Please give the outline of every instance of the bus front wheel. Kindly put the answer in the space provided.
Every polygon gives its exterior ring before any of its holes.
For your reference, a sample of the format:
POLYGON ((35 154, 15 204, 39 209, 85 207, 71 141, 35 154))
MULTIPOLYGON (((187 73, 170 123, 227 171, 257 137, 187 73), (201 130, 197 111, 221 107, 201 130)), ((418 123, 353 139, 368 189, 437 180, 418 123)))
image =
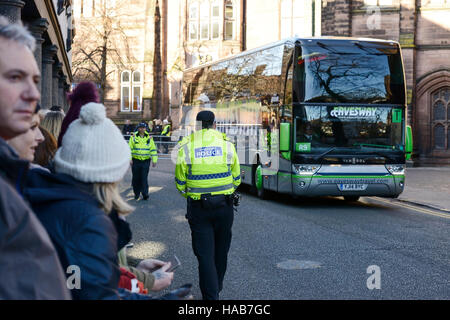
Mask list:
POLYGON ((358 201, 360 197, 358 196, 344 196, 344 198, 345 200, 350 202, 354 202, 358 201))

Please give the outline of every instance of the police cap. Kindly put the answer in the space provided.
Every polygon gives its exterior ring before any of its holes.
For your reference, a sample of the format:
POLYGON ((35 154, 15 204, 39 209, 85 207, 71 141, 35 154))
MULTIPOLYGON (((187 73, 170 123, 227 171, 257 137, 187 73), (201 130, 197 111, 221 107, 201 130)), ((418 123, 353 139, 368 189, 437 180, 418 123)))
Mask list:
POLYGON ((142 122, 138 124, 136 128, 137 129, 142 128, 140 127, 147 128, 147 124, 143 122, 142 122))
POLYGON ((201 121, 203 123, 213 123, 215 119, 214 113, 210 111, 206 110, 205 110, 198 113, 196 119, 197 121, 201 121))

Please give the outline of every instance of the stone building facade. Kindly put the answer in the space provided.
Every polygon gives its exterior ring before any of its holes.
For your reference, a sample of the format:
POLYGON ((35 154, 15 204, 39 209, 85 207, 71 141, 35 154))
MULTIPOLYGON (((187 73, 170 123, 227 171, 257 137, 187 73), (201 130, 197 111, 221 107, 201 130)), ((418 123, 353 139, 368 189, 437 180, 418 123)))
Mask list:
POLYGON ((37 0, 33 1, 29 0, 25 1, 17 0, 0 0, 0 15, 4 15, 11 21, 21 21, 31 32, 36 39, 36 49, 34 53, 38 66, 41 72, 41 79, 39 86, 41 93, 41 99, 40 103, 42 108, 47 109, 53 106, 62 106, 66 112, 69 106, 65 97, 70 88, 72 82, 71 59, 71 51, 73 30, 71 27, 71 0, 37 0))
POLYGON ((414 149, 413 162, 418 165, 435 165, 450 164, 450 59, 450 0, 322 0, 322 35, 365 37, 396 40, 401 44, 407 82, 408 104, 408 121, 413 126, 414 142, 414 149))
POLYGON ((167 25, 167 0, 108 0, 75 0, 74 9, 75 25, 77 32, 74 42, 74 84, 84 80, 90 80, 98 84, 100 91, 104 93, 103 101, 107 109, 107 114, 116 124, 121 125, 128 119, 135 124, 142 121, 148 121, 154 118, 155 108, 153 101, 154 89, 155 31, 155 18, 156 2, 161 16, 160 27, 160 48, 159 53, 161 60, 162 109, 167 111, 162 113, 160 117, 168 116, 168 100, 166 75, 167 25), (105 75, 105 84, 102 88, 101 73, 105 75), (107 49, 103 51, 103 43, 107 49))
MULTIPOLYGON (((159 0, 160 18, 160 41, 161 75, 160 79, 163 109, 172 115, 172 119, 176 121, 181 99, 181 86, 182 70, 206 62, 218 59, 291 36, 340 36, 363 37, 395 40, 401 43, 407 82, 408 104, 408 120, 414 131, 414 161, 418 164, 450 164, 450 109, 449 94, 450 64, 448 58, 450 51, 450 0, 169 0, 159 0)), ((104 103, 108 106, 108 113, 119 125, 127 118, 135 121, 152 119, 150 111, 153 94, 153 63, 155 55, 155 4, 157 0, 130 0, 126 9, 128 13, 120 19, 122 26, 126 26, 125 32, 131 40, 127 45, 136 58, 125 66, 112 63, 107 66, 111 74, 108 93, 104 103), (137 81, 133 81, 137 70, 137 81)), ((75 0, 75 6, 84 2, 84 16, 93 15, 93 9, 100 0, 75 0)), ((84 21, 78 17, 81 7, 75 10, 76 22, 84 21)), ((107 3, 118 3, 123 0, 112 0, 107 3)))
POLYGON ((168 80, 171 115, 175 125, 178 118, 178 109, 181 104, 181 86, 182 70, 207 62, 217 60, 246 50, 251 49, 292 36, 309 36, 320 35, 321 31, 320 17, 321 13, 320 0, 170 0, 168 14, 169 31, 168 54, 168 80))
MULTIPOLYGON (((170 113, 176 127, 177 114, 181 101, 181 86, 182 70, 210 61, 217 60, 236 53, 295 35, 310 36, 320 34, 320 1, 315 0, 158 0, 161 17, 160 28, 161 87, 163 117, 170 113)), ((113 59, 108 59, 106 65, 108 77, 105 100, 109 116, 119 125, 128 119, 135 123, 142 120, 146 121, 155 118, 150 111, 153 102, 155 43, 155 10, 156 0, 113 0, 105 2, 110 4, 108 11, 113 20, 120 21, 121 30, 126 36, 126 40, 122 41, 122 48, 110 48, 119 50, 124 61, 118 63, 113 59), (134 82, 134 73, 138 71, 140 81, 134 82), (132 53, 134 59, 128 59, 127 46, 132 53)), ((95 37, 98 43, 98 35, 94 32, 101 23, 103 0, 75 0, 74 5, 74 14, 77 32, 74 47, 88 47, 89 36, 95 37), (85 35, 82 30, 89 25, 96 25, 96 28, 90 28, 90 34, 85 35)), ((78 74, 74 66, 75 82, 89 78, 88 74, 78 74)), ((73 57, 76 62, 78 57, 73 57)))

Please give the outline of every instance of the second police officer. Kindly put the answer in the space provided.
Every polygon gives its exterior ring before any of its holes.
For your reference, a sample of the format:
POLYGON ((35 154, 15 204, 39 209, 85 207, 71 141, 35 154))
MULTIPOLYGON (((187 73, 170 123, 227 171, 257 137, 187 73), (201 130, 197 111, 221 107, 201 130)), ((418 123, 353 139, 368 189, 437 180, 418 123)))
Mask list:
POLYGON ((157 149, 153 140, 153 139, 146 130, 148 126, 144 123, 138 123, 137 130, 129 140, 129 145, 131 150, 132 160, 132 185, 135 197, 135 200, 139 199, 141 193, 145 201, 149 198, 148 191, 148 175, 151 161, 153 162, 152 166, 155 167, 158 159, 157 154, 157 149))
POLYGON ((171 132, 171 126, 168 120, 164 118, 163 123, 164 126, 161 135, 163 136, 162 139, 163 143, 164 153, 167 154, 168 152, 170 140, 171 132))
POLYGON ((233 201, 235 191, 241 182, 239 160, 234 145, 220 132, 215 129, 214 113, 210 111, 202 111, 197 114, 197 121, 201 122, 202 130, 198 130, 180 142, 175 172, 175 180, 177 188, 183 196, 187 198, 187 218, 191 229, 192 245, 195 254, 198 260, 200 289, 204 300, 219 300, 219 293, 222 289, 223 281, 227 266, 227 258, 232 236, 232 227, 234 215, 233 201))

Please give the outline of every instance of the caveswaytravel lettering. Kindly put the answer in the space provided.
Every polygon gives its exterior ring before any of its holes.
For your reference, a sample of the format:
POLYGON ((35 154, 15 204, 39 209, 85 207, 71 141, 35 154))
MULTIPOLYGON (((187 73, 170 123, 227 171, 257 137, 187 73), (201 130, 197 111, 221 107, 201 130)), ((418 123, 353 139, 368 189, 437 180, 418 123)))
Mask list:
POLYGON ((377 110, 377 108, 373 107, 336 107, 330 112, 331 116, 338 117, 374 117, 377 110))

